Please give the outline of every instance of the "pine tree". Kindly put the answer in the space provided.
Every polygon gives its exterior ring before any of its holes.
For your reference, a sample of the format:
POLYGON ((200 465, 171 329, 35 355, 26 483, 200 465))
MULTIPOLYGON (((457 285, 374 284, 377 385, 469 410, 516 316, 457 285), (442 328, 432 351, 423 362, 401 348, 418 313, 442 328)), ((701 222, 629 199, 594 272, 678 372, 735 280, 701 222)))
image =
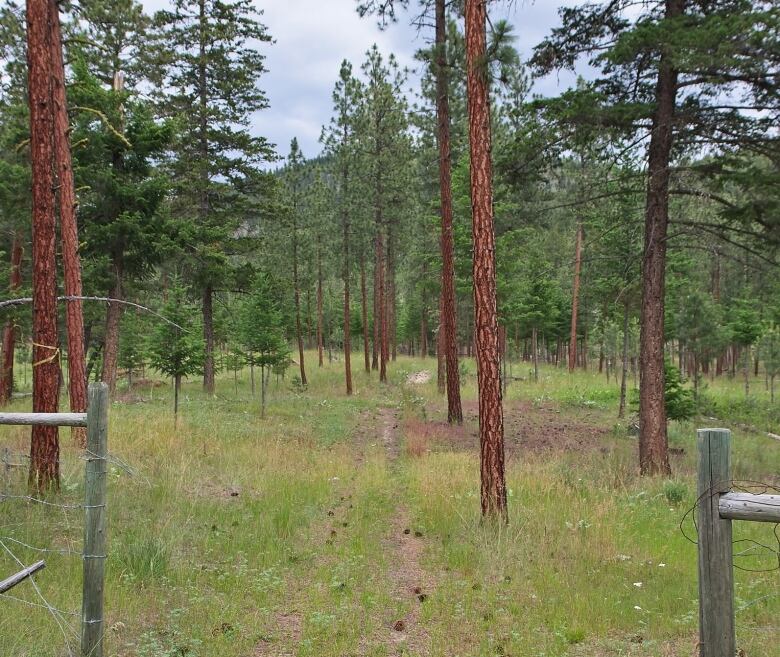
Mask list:
POLYGON ((279 291, 269 275, 259 271, 254 280, 251 292, 242 306, 239 316, 237 330, 240 342, 244 349, 247 361, 252 367, 259 366, 261 370, 261 417, 265 416, 268 381, 272 368, 289 358, 289 351, 284 335, 284 322, 279 302, 280 296, 279 291))
POLYGON ((572 68, 584 56, 600 72, 599 78, 575 92, 568 92, 562 97, 569 110, 569 123, 609 127, 623 132, 629 146, 649 140, 646 153, 648 171, 646 192, 640 349, 641 382, 640 407, 640 468, 643 474, 670 473, 664 401, 664 313, 666 257, 669 217, 669 197, 673 190, 671 179, 673 158, 686 147, 726 154, 736 145, 761 153, 773 137, 763 111, 776 104, 777 29, 778 15, 770 3, 745 0, 719 0, 703 3, 686 0, 654 0, 637 12, 630 0, 611 1, 561 9, 561 23, 536 49, 532 62, 540 74, 559 68, 572 68), (751 116, 743 111, 747 106, 762 110, 751 116), (585 94, 592 100, 587 106, 580 102, 585 94))
MULTIPOLYGON (((343 308, 345 378, 346 393, 350 396, 353 391, 351 365, 351 343, 350 326, 351 320, 350 291, 352 265, 350 247, 352 239, 352 227, 354 220, 354 190, 356 174, 356 136, 362 89, 360 83, 353 77, 351 64, 345 60, 341 66, 339 76, 332 95, 334 114, 329 127, 323 131, 322 139, 327 152, 335 161, 337 192, 336 196, 342 228, 342 277, 344 293, 343 308)), ((364 347, 367 335, 364 325, 364 347)), ((365 324, 365 306, 363 324, 365 324)))
POLYGON ((201 292, 205 347, 204 388, 210 395, 215 391, 213 295, 228 273, 228 258, 242 217, 235 212, 237 185, 253 175, 253 168, 273 156, 266 139, 249 134, 249 117, 267 106, 266 96, 258 86, 258 80, 265 71, 264 56, 255 48, 257 44, 272 41, 251 0, 174 0, 172 9, 157 13, 156 21, 165 30, 160 46, 161 57, 167 55, 166 85, 171 91, 165 103, 166 113, 177 116, 182 129, 175 146, 175 157, 171 165, 177 193, 172 212, 184 223, 189 234, 186 250, 193 283, 201 292))
POLYGON ((298 350, 301 385, 306 387, 307 381, 305 363, 303 335, 301 317, 301 305, 300 256, 301 246, 300 241, 301 225, 301 219, 305 216, 303 211, 304 159, 296 138, 292 138, 291 144, 286 166, 283 173, 289 206, 288 213, 290 220, 290 236, 292 255, 292 279, 295 321, 295 334, 298 350))
MULTIPOLYGON (((57 412, 60 373, 57 318, 56 245, 56 226, 53 190, 54 122, 52 89, 53 69, 51 55, 51 0, 28 0, 26 16, 27 26, 28 86, 30 113, 30 151, 32 167, 32 223, 33 233, 32 256, 33 318, 33 412, 57 412)), ((29 478, 29 486, 40 493, 52 488, 59 488, 59 441, 57 427, 35 425, 32 429, 29 478)))
POLYGON ((197 312, 195 308, 186 298, 185 289, 175 280, 168 292, 168 300, 164 305, 160 314, 168 320, 160 322, 151 334, 149 344, 149 355, 150 365, 155 369, 172 378, 174 382, 174 414, 177 418, 182 378, 202 373, 204 357, 203 341, 200 337, 196 320, 197 312))
POLYGON ((398 235, 398 221, 406 195, 405 190, 404 164, 409 158, 409 137, 406 131, 408 124, 405 102, 401 93, 406 77, 391 54, 385 62, 375 44, 368 52, 362 68, 366 78, 364 101, 361 105, 360 130, 360 147, 365 159, 364 174, 374 220, 374 363, 378 366, 380 382, 386 382, 391 342, 395 345, 393 319, 395 311, 395 252, 398 235))
MULTIPOLYGON (((81 188, 79 212, 83 220, 83 253, 86 267, 92 274, 93 286, 101 286, 99 292, 120 300, 125 298, 128 281, 138 281, 148 277, 159 262, 173 250, 173 240, 177 232, 163 211, 163 204, 170 187, 167 177, 152 164, 159 159, 172 141, 173 129, 171 122, 156 122, 149 103, 138 98, 136 91, 107 88, 86 70, 84 62, 74 63, 74 84, 71 96, 77 106, 91 109, 78 112, 74 118, 73 140, 81 145, 76 154, 76 180, 81 188)), ((115 389, 120 327, 123 305, 110 302, 106 311, 102 376, 112 393, 115 389)))
POLYGON ((507 504, 504 468, 504 433, 500 378, 496 290, 495 241, 493 219, 490 108, 486 50, 486 2, 482 0, 466 0, 465 9, 469 131, 471 170, 471 194, 473 233, 473 268, 475 311, 475 341, 478 371, 479 423, 481 458, 481 506, 483 515, 507 520, 507 504))
MULTIPOLYGON (((65 70, 58 0, 50 0, 50 38, 52 77, 52 109, 54 113, 54 162, 60 223, 64 288, 65 295, 71 298, 66 301, 65 312, 68 352, 68 376, 70 411, 75 412, 87 412, 87 390, 82 299, 82 277, 77 220, 76 213, 78 205, 76 198, 74 176, 69 136, 70 128, 65 83, 65 70)), ((82 429, 73 429, 74 435, 81 444, 86 444, 86 432, 82 429)))

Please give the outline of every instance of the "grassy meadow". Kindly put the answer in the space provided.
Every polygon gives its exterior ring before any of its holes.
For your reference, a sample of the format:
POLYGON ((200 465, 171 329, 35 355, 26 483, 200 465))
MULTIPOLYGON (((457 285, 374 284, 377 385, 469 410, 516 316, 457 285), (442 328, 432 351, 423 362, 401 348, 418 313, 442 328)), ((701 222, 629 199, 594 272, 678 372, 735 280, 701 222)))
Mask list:
MULTIPOLYGON (((695 498, 695 428, 714 424, 733 428, 734 478, 780 483, 780 443, 765 434, 780 427, 760 379, 751 382, 752 398, 746 402, 740 379, 706 382, 707 417, 670 426, 674 478, 648 480, 637 475, 637 444, 627 420, 617 421, 618 384, 602 375, 543 367, 537 384, 528 379, 528 364, 515 363, 505 405, 510 522, 507 527, 480 523, 474 362, 463 362, 465 426, 448 428, 445 403, 435 389, 435 361, 401 357, 390 369, 390 385, 382 386, 355 367, 355 396, 344 396, 340 361, 318 369, 315 354, 308 353, 309 388, 293 385, 293 369, 278 383, 272 378, 267 416, 260 420, 260 400, 251 396, 248 370, 240 373, 236 391, 232 373, 222 374, 216 398, 205 398, 196 379, 185 385, 178 426, 172 415, 172 390, 167 382, 144 380, 120 392, 111 409, 106 655, 117 657, 378 657, 395 655, 448 657, 689 656, 696 654, 697 612, 696 549, 679 527, 695 498), (429 381, 408 376, 425 370, 434 375, 429 381)), ((0 599, 0 656, 59 657, 77 653, 80 602, 82 511, 7 499, 0 502, 0 577, 15 570, 12 553, 26 564, 44 556, 48 566, 34 579, 41 596, 62 614, 48 611, 30 581, 0 599)), ((738 644, 748 657, 775 657, 780 643, 780 581, 775 554, 749 552, 738 561, 745 569, 775 572, 735 571, 738 644)), ((83 462, 67 430, 61 430, 63 489, 55 503, 78 506, 83 496, 83 462)), ((29 429, 0 427, 0 449, 8 447, 12 462, 23 464, 29 429)), ((735 538, 777 545, 770 524, 735 522, 735 538)), ((0 492, 26 495, 25 467, 12 467, 2 480, 0 492)), ((29 400, 19 399, 12 409, 26 411, 29 400)), ((695 539, 690 517, 683 528, 695 539)))

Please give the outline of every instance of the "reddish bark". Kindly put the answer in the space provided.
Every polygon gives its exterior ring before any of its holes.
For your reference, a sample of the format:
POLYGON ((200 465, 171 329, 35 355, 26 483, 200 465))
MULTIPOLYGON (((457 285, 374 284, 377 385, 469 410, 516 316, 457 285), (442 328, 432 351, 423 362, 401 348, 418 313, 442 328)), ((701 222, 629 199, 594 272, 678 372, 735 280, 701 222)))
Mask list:
POLYGON ((504 433, 500 378, 496 291, 495 240, 493 219, 490 108, 486 62, 486 0, 466 0, 465 8, 468 116, 469 120, 470 176, 473 231, 473 271, 475 310, 475 339, 478 373, 480 447, 481 451, 481 506, 483 515, 507 520, 507 504, 504 465, 504 433))
MULTIPOLYGON (((350 225, 348 210, 345 202, 342 212, 343 240, 344 259, 343 264, 344 304, 343 309, 344 325, 343 329, 344 339, 345 385, 347 395, 352 395, 353 391, 351 364, 351 321, 350 298, 350 275, 351 269, 349 243, 350 225)), ((348 171, 345 167, 343 174, 343 192, 346 196, 348 180, 348 171)))
MULTIPOLYGON (((642 474, 669 474, 667 423, 665 404, 664 345, 664 312, 666 245, 668 220, 669 184, 669 167, 672 145, 678 74, 671 61, 671 52, 662 52, 656 88, 656 108, 653 116, 651 139, 649 149, 647 198, 646 200, 641 312, 640 351, 640 431, 639 442, 640 470, 642 474)), ((670 18, 681 15, 685 7, 685 0, 666 0, 666 16, 670 18)))
POLYGON ((441 198, 441 242, 442 266, 441 291, 441 329, 443 333, 442 340, 446 369, 446 384, 448 408, 448 419, 450 423, 462 424, 463 418, 460 394, 456 326, 456 302, 454 286, 454 249, 451 174, 451 157, 448 65, 446 51, 446 15, 445 0, 436 0, 436 68, 437 108, 440 192, 441 198))
POLYGON ((366 281, 365 258, 362 252, 360 261, 361 275, 361 303, 363 344, 364 352, 364 366, 366 373, 370 374, 371 368, 369 348, 368 323, 367 312, 367 296, 366 281))
MULTIPOLYGON (((2 344, 2 352, 3 356, 2 367, 0 371, 0 406, 6 405, 10 401, 13 389, 14 375, 14 360, 16 343, 16 327, 13 318, 9 318, 4 326, 2 344)), ((21 264, 23 252, 22 234, 15 231, 11 249, 11 265, 9 290, 13 296, 14 291, 21 287, 21 264)))
MULTIPOLYGON (((32 169, 32 258, 33 314, 33 412, 58 412, 58 389, 60 374, 57 324, 56 245, 56 229, 53 185, 54 125, 52 91, 50 0, 28 0, 26 5, 28 76, 30 115, 30 146, 32 169)), ((39 493, 59 486, 59 440, 57 427, 33 426, 31 435, 29 486, 39 493)))
POLYGON ((387 346, 386 344, 387 361, 395 361, 397 356, 396 305, 395 262, 393 227, 392 222, 388 222, 387 252, 386 267, 386 297, 387 309, 386 320, 388 329, 387 332, 387 346))
MULTIPOLYGON (((54 145, 59 203, 64 289, 66 296, 77 297, 82 296, 82 286, 76 211, 77 205, 69 139, 69 126, 64 75, 64 66, 59 11, 57 0, 50 0, 51 54, 53 78, 54 145)), ((87 408, 87 392, 82 301, 78 299, 67 300, 65 307, 68 353, 68 372, 70 407, 71 412, 85 412, 87 408)), ((85 430, 74 429, 74 435, 81 442, 86 440, 85 430)))
POLYGON ((379 215, 376 243, 376 270, 377 282, 376 286, 379 296, 375 303, 379 313, 378 318, 374 318, 376 324, 378 319, 379 336, 379 376, 380 382, 387 383, 387 375, 388 347, 387 341, 388 335, 387 312, 385 269, 384 257, 385 253, 381 222, 381 212, 379 215))
MULTIPOLYGON (((373 289, 373 326, 372 355, 371 370, 379 370, 380 333, 380 321, 381 315, 379 307, 380 291, 380 281, 379 258, 377 255, 377 244, 378 236, 376 236, 374 247, 375 251, 374 262, 373 289)), ((377 214, 382 212, 377 208, 377 214)))

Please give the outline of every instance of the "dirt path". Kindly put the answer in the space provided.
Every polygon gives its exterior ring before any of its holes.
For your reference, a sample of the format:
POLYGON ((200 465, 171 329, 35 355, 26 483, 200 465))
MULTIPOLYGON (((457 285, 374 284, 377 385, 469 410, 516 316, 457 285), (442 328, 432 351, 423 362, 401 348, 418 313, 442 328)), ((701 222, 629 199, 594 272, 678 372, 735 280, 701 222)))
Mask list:
MULTIPOLYGON (((326 546, 346 539, 349 531, 346 521, 352 508, 353 495, 357 496, 355 480, 367 461, 372 450, 384 450, 384 465, 397 490, 396 505, 387 517, 381 540, 383 560, 387 567, 383 581, 384 591, 393 602, 364 627, 356 653, 362 656, 377 654, 421 656, 429 653, 430 637, 421 622, 422 608, 435 588, 433 578, 422 569, 421 562, 425 547, 425 536, 413 526, 409 511, 403 502, 402 483, 399 470, 402 447, 398 410, 389 406, 363 414, 353 435, 353 446, 355 461, 355 476, 334 485, 334 499, 311 531, 314 542, 326 546)), ((275 613, 269 632, 269 640, 262 640, 255 647, 252 657, 291 657, 297 653, 297 647, 303 637, 303 615, 298 611, 306 606, 301 601, 306 594, 305 586, 289 594, 287 605, 275 613)), ((316 560, 321 563, 333 558, 324 548, 316 560)))
MULTIPOLYGON (((422 606, 427 600, 434 588, 434 580, 422 569, 421 560, 425 547, 423 534, 413 527, 411 515, 399 496, 397 505, 392 514, 387 532, 381 541, 389 568, 387 574, 390 595, 402 613, 384 617, 382 627, 362 637, 360 655, 376 652, 378 646, 384 647, 388 655, 400 654, 407 655, 424 655, 429 653, 430 639, 425 628, 421 623, 422 606)), ((398 467, 398 459, 401 453, 401 440, 397 409, 384 408, 379 411, 374 421, 375 430, 385 448, 388 468, 395 472, 398 467)))

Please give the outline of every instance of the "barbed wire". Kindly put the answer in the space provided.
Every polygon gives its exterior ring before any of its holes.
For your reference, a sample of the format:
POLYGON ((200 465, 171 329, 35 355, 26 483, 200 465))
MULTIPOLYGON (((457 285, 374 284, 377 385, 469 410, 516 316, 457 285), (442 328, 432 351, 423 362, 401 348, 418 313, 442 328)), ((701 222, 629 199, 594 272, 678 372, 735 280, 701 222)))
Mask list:
MULTIPOLYGON (((157 312, 147 307, 140 304, 120 299, 108 297, 66 295, 68 296, 58 296, 56 301, 86 301, 103 302, 109 304, 115 303, 136 308, 148 313, 160 319, 186 333, 189 333, 189 331, 157 312)), ((0 301, 0 310, 21 305, 33 304, 33 297, 24 297, 0 301)))
MULTIPOLYGON (((732 546, 748 544, 748 548, 733 551, 732 564, 734 568, 745 572, 758 573, 780 572, 780 522, 771 526, 776 545, 770 545, 751 538, 740 538, 732 541, 732 546), (770 568, 750 568, 740 565, 735 559, 759 556, 763 555, 772 555, 774 565, 770 568)), ((759 495, 773 493, 780 493, 780 486, 757 480, 728 480, 721 482, 714 482, 707 490, 697 497, 694 503, 683 515, 679 524, 679 529, 683 537, 694 545, 698 545, 698 538, 692 538, 686 530, 685 523, 690 520, 695 532, 698 536, 698 527, 696 512, 700 502, 705 498, 721 494, 727 486, 730 492, 739 492, 759 495)), ((780 503, 760 501, 760 505, 774 508, 780 506, 780 503)))
MULTIPOLYGON (((27 580, 31 585, 41 602, 40 606, 45 608, 51 615, 61 632, 65 642, 65 646, 69 657, 73 657, 73 652, 71 646, 71 642, 68 636, 68 630, 74 638, 78 638, 80 633, 66 620, 65 616, 73 613, 60 610, 50 604, 43 594, 35 581, 34 576, 30 576, 27 580)), ((17 564, 23 568, 25 567, 24 563, 18 558, 2 539, 0 539, 0 545, 17 564)))

